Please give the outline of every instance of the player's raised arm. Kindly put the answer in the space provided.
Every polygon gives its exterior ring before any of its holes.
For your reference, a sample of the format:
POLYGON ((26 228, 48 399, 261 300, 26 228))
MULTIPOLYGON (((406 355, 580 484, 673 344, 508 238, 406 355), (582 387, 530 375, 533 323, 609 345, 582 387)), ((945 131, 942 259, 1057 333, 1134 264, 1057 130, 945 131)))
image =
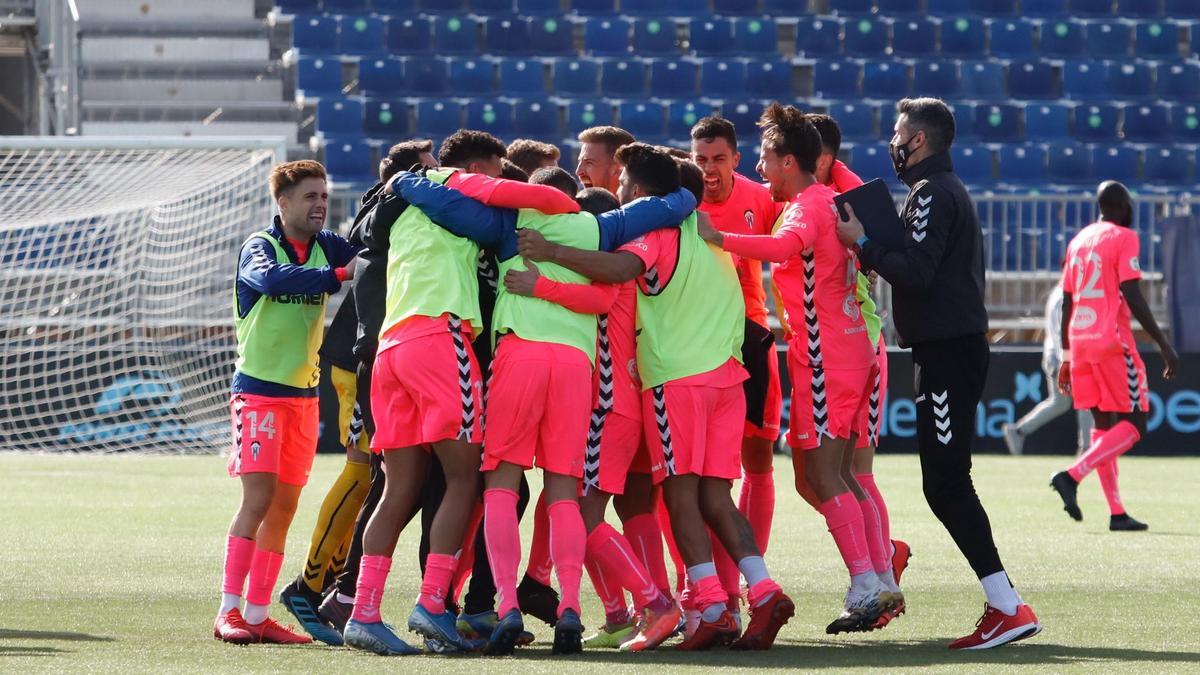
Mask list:
POLYGON ((618 209, 600 214, 596 217, 600 227, 600 249, 607 251, 611 251, 655 229, 677 226, 696 209, 697 201, 691 192, 681 187, 663 197, 647 196, 636 200, 618 209))
POLYGON ((602 251, 588 251, 549 242, 540 233, 530 229, 522 229, 518 234, 518 253, 530 260, 552 262, 583 275, 595 281, 611 284, 618 284, 633 280, 645 272, 645 265, 639 257, 627 251, 620 251, 613 253, 602 251))
POLYGON ((345 276, 339 278, 337 268, 328 265, 320 268, 310 268, 288 262, 281 263, 276 259, 275 252, 270 243, 259 236, 243 246, 239 262, 238 280, 252 289, 266 295, 333 293, 338 291, 345 276))
POLYGON ((581 284, 557 281, 543 276, 533 262, 526 260, 526 270, 511 269, 505 274, 504 283, 508 292, 541 299, 558 304, 574 312, 586 314, 601 314, 609 312, 618 295, 619 286, 597 282, 589 284, 581 284))

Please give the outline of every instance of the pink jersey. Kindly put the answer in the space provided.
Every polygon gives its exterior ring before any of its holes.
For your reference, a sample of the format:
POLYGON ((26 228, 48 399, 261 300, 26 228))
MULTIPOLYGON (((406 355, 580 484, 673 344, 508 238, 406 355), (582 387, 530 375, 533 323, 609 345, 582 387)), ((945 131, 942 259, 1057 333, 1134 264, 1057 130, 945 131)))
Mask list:
POLYGON ((613 367, 613 412, 632 419, 641 419, 641 382, 637 368, 636 345, 636 313, 637 291, 635 282, 631 281, 620 286, 617 297, 607 315, 607 336, 613 367))
POLYGON ((1072 312, 1069 325, 1069 346, 1074 361, 1097 362, 1135 348, 1130 321, 1130 311, 1120 288, 1120 283, 1141 278, 1139 259, 1140 242, 1137 234, 1132 229, 1101 220, 1082 229, 1069 244, 1062 279, 1063 290, 1072 296, 1072 312))
MULTIPOLYGON (((782 206, 771 199, 768 188, 735 172, 732 192, 726 201, 717 203, 706 201, 700 204, 699 210, 709 215, 715 229, 726 233, 753 235, 769 234, 782 206)), ((766 307, 766 296, 762 278, 762 261, 754 259, 737 257, 735 263, 746 306, 746 316, 764 327, 768 327, 768 311, 766 307)))

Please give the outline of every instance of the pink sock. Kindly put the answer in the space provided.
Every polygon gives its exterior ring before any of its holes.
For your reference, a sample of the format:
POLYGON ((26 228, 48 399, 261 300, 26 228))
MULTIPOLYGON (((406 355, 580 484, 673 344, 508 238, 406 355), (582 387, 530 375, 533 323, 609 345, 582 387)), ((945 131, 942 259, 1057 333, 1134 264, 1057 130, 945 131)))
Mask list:
POLYGON ((699 579, 694 582, 693 602, 696 609, 702 612, 707 608, 715 604, 726 605, 728 597, 718 578, 714 575, 699 579))
POLYGON ((513 609, 519 609, 516 595, 517 571, 520 564, 521 550, 517 510, 518 494, 513 490, 493 488, 484 491, 484 529, 488 558, 497 592, 498 613, 502 617, 513 609))
POLYGON ((239 596, 243 595, 245 583, 250 570, 255 551, 255 542, 251 539, 229 535, 227 537, 222 592, 239 596))
POLYGON ((479 527, 482 521, 483 508, 481 503, 477 503, 469 525, 465 534, 461 550, 459 554, 451 585, 452 600, 456 605, 473 570, 475 555, 475 546, 479 527))
POLYGON ((272 592, 278 579, 283 560, 283 554, 256 548, 254 552, 250 568, 248 589, 246 600, 248 604, 264 606, 271 603, 272 592))
POLYGON ((684 562, 674 539, 670 516, 661 497, 657 501, 656 514, 667 549, 676 570, 676 581, 675 589, 678 594, 683 591, 687 582, 684 562))
POLYGON ((851 576, 873 571, 863 523, 862 512, 857 501, 851 492, 847 491, 822 503, 819 509, 826 519, 828 529, 832 535, 847 568, 851 576))
POLYGON ((361 558, 359 575, 357 581, 354 605, 351 618, 357 621, 365 623, 372 623, 381 621, 380 612, 381 601, 391 564, 391 558, 386 556, 364 554, 361 558))
POLYGON ((756 542, 761 554, 765 555, 769 542, 775 504, 775 489, 773 469, 766 472, 754 473, 743 471, 738 503, 738 509, 748 520, 754 533, 756 542))
POLYGON ((1116 459, 1130 449, 1140 438, 1140 434, 1137 429, 1132 423, 1122 420, 1100 436, 1082 456, 1068 469, 1068 473, 1078 482, 1094 469, 1100 465, 1116 459))
POLYGON ((770 598, 774 594, 783 590, 779 584, 772 579, 768 578, 760 581, 752 586, 748 590, 748 596, 749 606, 753 608, 757 607, 770 598))
POLYGON ((881 574, 887 572, 891 567, 891 546, 889 541, 882 539, 880 518, 872 498, 868 494, 867 498, 859 501, 860 509, 863 515, 863 525, 872 566, 875 572, 881 574))
POLYGON ((1125 512, 1119 491, 1118 480, 1119 472, 1116 458, 1095 468, 1110 511, 1110 515, 1121 515, 1125 512))
POLYGON ((568 608, 580 614, 580 588, 586 545, 587 535, 578 502, 573 499, 558 500, 547 507, 550 535, 549 548, 560 587, 561 594, 558 612, 560 617, 568 608))
POLYGON ((595 559, 606 577, 614 579, 631 594, 635 607, 639 610, 656 601, 662 595, 648 573, 638 560, 627 540, 609 524, 602 523, 587 536, 586 553, 588 560, 595 559))
POLYGON ((547 586, 551 584, 552 558, 550 547, 550 529, 544 493, 541 494, 537 502, 534 514, 534 525, 526 574, 535 580, 547 586))
POLYGON ((672 595, 663 552, 663 533, 655 516, 651 514, 641 514, 630 519, 624 523, 624 535, 644 567, 651 576, 656 586, 667 596, 672 595))
POLYGON ((889 561, 892 548, 891 544, 890 525, 888 510, 884 499, 876 483, 873 473, 855 474, 856 479, 861 487, 870 497, 875 506, 879 519, 880 536, 885 544, 885 550, 889 552, 889 561))
POLYGON ((726 550, 722 543, 710 529, 708 531, 713 558, 717 573, 717 577, 728 598, 735 599, 740 598, 740 574, 736 564, 726 550))
POLYGON ((427 557, 425 573, 421 585, 418 601, 430 614, 439 614, 446 611, 445 599, 458 562, 453 555, 430 553, 427 557))
POLYGON ((585 567, 604 609, 606 616, 606 622, 611 625, 623 624, 628 620, 622 587, 615 580, 605 575, 599 564, 597 558, 589 553, 585 558, 585 567))

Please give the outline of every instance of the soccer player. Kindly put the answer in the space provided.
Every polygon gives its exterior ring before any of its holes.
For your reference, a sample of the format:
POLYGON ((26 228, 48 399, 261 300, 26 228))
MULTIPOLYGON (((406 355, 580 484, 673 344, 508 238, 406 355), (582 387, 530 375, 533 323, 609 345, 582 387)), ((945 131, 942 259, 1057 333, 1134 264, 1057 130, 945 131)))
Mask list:
POLYGON ((540 168, 559 166, 560 149, 552 144, 529 139, 515 139, 508 145, 506 158, 530 176, 540 168))
MULTIPOLYGON (((701 621, 693 634, 677 647, 683 650, 701 650, 728 644, 740 649, 767 649, 794 611, 794 604, 770 577, 749 525, 730 498, 731 482, 740 475, 739 449, 746 404, 741 384, 747 375, 739 363, 744 326, 744 306, 731 258, 699 240, 694 213, 677 229, 658 230, 627 244, 615 253, 583 250, 549 242, 537 232, 522 231, 519 252, 528 259, 554 262, 600 282, 615 283, 638 280, 638 366, 643 388, 643 417, 653 463, 665 466, 664 494, 701 621), (741 638, 726 606, 727 596, 717 577, 705 524, 715 532, 749 582, 751 621, 741 638)), ((621 167, 619 199, 626 205, 646 195, 665 195, 680 187, 680 172, 670 155, 640 142, 619 148, 615 157, 621 167)))
POLYGON ((987 338, 982 235, 973 203, 961 181, 953 174, 950 153, 956 122, 946 103, 934 98, 901 99, 889 151, 898 177, 911 188, 901 212, 906 223, 904 247, 892 250, 869 238, 848 204, 845 209, 848 218, 837 223, 838 235, 843 244, 856 246, 864 269, 874 270, 892 285, 895 324, 902 346, 912 346, 917 412, 917 433, 924 493, 928 503, 972 567, 987 597, 985 609, 972 634, 951 642, 951 649, 986 649, 1033 636, 1042 630, 1036 616, 1016 591, 999 558, 987 515, 971 482, 971 441, 990 356, 987 338))
POLYGON ((1148 526, 1130 517, 1121 507, 1117 486, 1116 459, 1131 449, 1146 432, 1146 413, 1149 407, 1146 370, 1133 337, 1130 319, 1131 313, 1156 343, 1164 361, 1163 379, 1172 379, 1179 369, 1179 358, 1158 325, 1140 289, 1139 237, 1132 228, 1133 212, 1130 194, 1122 183, 1107 180, 1099 185, 1097 197, 1101 220, 1082 229, 1070 242, 1062 279, 1063 301, 1061 332, 1063 352, 1058 382, 1064 393, 1073 396, 1076 409, 1091 409, 1095 424, 1089 449, 1067 470, 1053 475, 1050 486, 1061 495, 1066 512, 1076 521, 1083 520, 1076 498, 1078 484, 1090 471, 1108 466, 1112 477, 1110 505, 1114 500, 1120 510, 1111 514, 1109 530, 1146 530, 1148 526))
MULTIPOLYGON (((775 490, 772 462, 775 443, 778 437, 782 406, 782 395, 774 337, 770 332, 761 261, 737 256, 735 264, 746 308, 746 343, 760 346, 752 352, 758 363, 747 362, 747 368, 766 374, 765 382, 759 383, 753 378, 746 380, 760 385, 746 388, 748 406, 760 412, 756 419, 745 423, 741 448, 742 479, 738 502, 739 509, 750 523, 759 549, 765 554, 768 547, 775 503, 775 490)), ((691 158, 704 173, 704 198, 699 210, 707 214, 716 230, 737 234, 768 235, 780 209, 766 187, 735 172, 741 158, 738 151, 736 131, 732 123, 720 117, 704 117, 691 128, 691 158)), ((729 596, 729 608, 740 626, 740 594, 738 570, 722 547, 714 546, 718 573, 729 596)), ((743 355, 750 358, 744 346, 743 355)))
POLYGON ((811 122, 796 108, 775 103, 765 110, 758 125, 763 129, 758 171, 768 183, 772 199, 788 202, 773 235, 727 234, 702 226, 701 233, 707 240, 736 255, 776 263, 772 277, 783 298, 789 324, 805 328, 795 334, 787 352, 793 389, 789 444, 799 451, 792 460, 803 463, 805 474, 851 578, 843 613, 826 628, 829 633, 870 629, 895 600, 872 567, 872 548, 882 548, 882 542, 867 536, 861 504, 870 499, 845 468, 852 464, 858 426, 874 377, 876 358, 856 296, 857 266, 854 256, 837 238, 833 191, 815 179, 816 162, 821 152, 821 136, 811 122))
POLYGON ((615 153, 619 147, 635 142, 633 135, 621 128, 610 126, 591 127, 579 133, 577 139, 581 144, 578 162, 575 173, 583 187, 601 187, 617 195, 619 187, 620 166, 615 160, 615 153))
POLYGON ((229 463, 229 475, 242 478, 242 501, 228 531, 221 602, 214 628, 215 638, 238 644, 254 643, 303 644, 313 640, 283 627, 267 616, 271 595, 282 565, 286 537, 303 487, 308 478, 317 447, 319 369, 317 364, 326 302, 354 273, 356 248, 337 234, 323 229, 328 207, 328 190, 325 170, 318 162, 305 160, 277 165, 270 174, 270 189, 279 211, 271 227, 248 238, 241 249, 234 291, 237 358, 231 398, 234 444, 229 463), (239 607, 248 575, 249 584, 244 615, 239 607))

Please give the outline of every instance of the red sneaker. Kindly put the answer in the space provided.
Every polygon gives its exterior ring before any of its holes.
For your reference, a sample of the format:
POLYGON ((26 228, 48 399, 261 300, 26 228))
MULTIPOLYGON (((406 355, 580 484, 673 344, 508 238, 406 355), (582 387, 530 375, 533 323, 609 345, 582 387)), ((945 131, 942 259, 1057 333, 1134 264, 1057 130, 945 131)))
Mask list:
POLYGON ((239 609, 235 607, 224 614, 217 617, 214 626, 214 638, 229 643, 243 645, 256 641, 254 636, 241 614, 239 609))
POLYGON ((307 644, 313 642, 312 637, 292 631, 268 617, 261 624, 247 624, 247 628, 255 636, 255 641, 267 644, 307 644))
POLYGON ((728 646, 736 640, 738 636, 737 627, 732 617, 727 610, 724 610, 718 620, 714 622, 709 622, 702 619, 692 635, 676 646, 676 650, 687 651, 704 651, 716 647, 728 646))
POLYGON ((750 608, 751 619, 743 635, 731 645, 731 649, 740 650, 766 650, 771 647, 779 631, 795 613, 794 602, 781 591, 777 591, 762 605, 750 608))
POLYGON ((884 628, 893 620, 906 612, 906 606, 903 593, 892 593, 893 601, 883 612, 872 626, 870 630, 876 630, 884 628))
POLYGON ((900 540, 892 540, 893 549, 892 560, 892 565, 895 583, 899 585, 903 573, 907 568, 909 561, 912 556, 911 548, 907 543, 900 540))
POLYGON ((1034 636, 1043 629, 1029 604, 1021 604, 1014 615, 1009 616, 985 603, 984 613, 976 624, 976 630, 970 635, 957 639, 949 645, 950 649, 968 649, 973 650, 993 648, 1011 642, 1034 636))
POLYGON ((648 607, 644 609, 640 629, 633 639, 620 645, 619 649, 623 652, 629 651, 636 652, 655 649, 663 642, 675 633, 682 617, 682 613, 678 605, 672 602, 669 607, 660 612, 648 607))

